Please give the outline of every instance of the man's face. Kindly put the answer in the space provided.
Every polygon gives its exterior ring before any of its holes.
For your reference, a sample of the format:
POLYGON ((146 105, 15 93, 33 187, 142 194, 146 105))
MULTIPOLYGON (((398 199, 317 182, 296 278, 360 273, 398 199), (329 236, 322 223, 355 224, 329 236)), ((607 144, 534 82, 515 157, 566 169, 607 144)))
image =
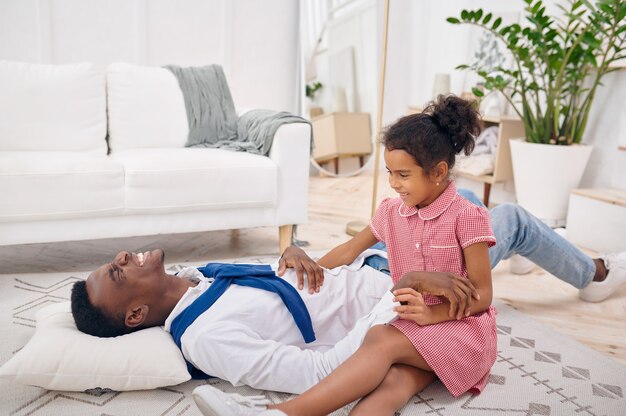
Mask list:
POLYGON ((93 305, 103 309, 106 313, 113 314, 125 313, 128 307, 134 302, 148 302, 151 294, 160 289, 159 279, 164 279, 165 273, 163 261, 165 252, 158 249, 144 253, 132 253, 124 251, 117 254, 111 263, 103 265, 90 274, 86 282, 86 286, 90 301, 93 305))

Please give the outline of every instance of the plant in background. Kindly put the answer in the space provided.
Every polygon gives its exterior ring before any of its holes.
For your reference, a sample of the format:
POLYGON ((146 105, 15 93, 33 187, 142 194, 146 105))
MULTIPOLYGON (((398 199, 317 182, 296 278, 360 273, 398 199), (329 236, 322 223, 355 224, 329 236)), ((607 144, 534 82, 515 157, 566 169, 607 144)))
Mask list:
POLYGON ((324 85, 320 82, 316 82, 312 83, 306 84, 306 95, 309 99, 314 100, 315 96, 323 86, 324 85))
POLYGON ((526 4, 525 11, 525 26, 516 23, 502 26, 502 19, 498 17, 492 21, 492 13, 485 14, 482 9, 471 11, 463 10, 459 18, 451 17, 446 20, 453 24, 471 24, 490 32, 504 44, 513 57, 513 68, 506 68, 501 65, 489 67, 479 60, 471 65, 460 65, 457 69, 472 70, 482 78, 484 92, 474 87, 472 92, 480 98, 490 91, 500 91, 511 104, 524 123, 527 142, 568 145, 581 142, 596 91, 605 75, 617 69, 610 64, 625 57, 626 39, 626 3, 622 0, 599 0, 594 3, 587 0, 568 0, 569 7, 558 5, 564 16, 558 18, 547 16, 542 0, 524 0, 526 4))

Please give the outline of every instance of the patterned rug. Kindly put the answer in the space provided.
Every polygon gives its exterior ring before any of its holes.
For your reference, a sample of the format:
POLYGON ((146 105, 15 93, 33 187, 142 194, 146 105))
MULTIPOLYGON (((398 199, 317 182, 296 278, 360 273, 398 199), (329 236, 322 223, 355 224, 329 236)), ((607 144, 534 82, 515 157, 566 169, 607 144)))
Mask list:
MULTIPOLYGON (((626 367, 554 331, 497 301, 498 314, 499 352, 485 391, 478 396, 464 395, 455 400, 438 381, 411 400, 398 414, 403 416, 418 415, 540 415, 544 416, 569 415, 609 416, 626 415, 626 367)), ((205 381, 192 381, 176 386, 148 391, 125 392, 71 393, 45 390, 0 380, 0 415, 168 415, 201 415, 191 399, 191 390, 205 381)), ((71 286, 77 279, 85 278, 87 273, 62 274, 50 273, 25 275, 0 275, 0 321, 4 329, 0 335, 0 365, 23 347, 34 331, 34 315, 37 310, 49 304, 68 300, 71 286)), ((229 383, 215 379, 208 382, 226 391, 237 391, 243 395, 258 394, 254 389, 244 387, 234 388, 229 383)), ((290 395, 274 392, 263 392, 273 401, 285 400, 290 395)), ((262 258, 246 258, 237 262, 261 263, 275 260, 262 258)), ((350 405, 332 414, 341 416, 349 413, 350 405)))

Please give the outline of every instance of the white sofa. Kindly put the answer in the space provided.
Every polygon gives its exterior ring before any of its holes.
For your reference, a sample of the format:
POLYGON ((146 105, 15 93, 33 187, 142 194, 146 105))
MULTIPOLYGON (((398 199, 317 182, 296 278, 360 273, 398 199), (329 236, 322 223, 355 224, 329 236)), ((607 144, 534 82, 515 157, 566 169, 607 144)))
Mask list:
POLYGON ((0 245, 65 241, 271 226, 280 227, 280 251, 290 243, 292 225, 306 222, 311 126, 302 123, 282 125, 276 132, 269 157, 217 149, 183 147, 189 132, 182 93, 175 77, 167 69, 119 63, 100 68, 88 63, 67 65, 41 65, 0 61, 0 245))

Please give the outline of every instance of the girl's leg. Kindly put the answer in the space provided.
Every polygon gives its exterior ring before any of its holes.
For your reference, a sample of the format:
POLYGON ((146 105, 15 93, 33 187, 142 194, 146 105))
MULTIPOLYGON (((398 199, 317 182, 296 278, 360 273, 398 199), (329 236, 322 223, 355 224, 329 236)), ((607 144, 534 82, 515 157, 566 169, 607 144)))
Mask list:
POLYGON ((401 364, 395 364, 390 369, 382 383, 371 393, 358 402, 349 414, 353 416, 384 415, 392 415, 406 404, 413 396, 421 391, 431 383, 435 378, 435 374, 429 371, 401 364))
POLYGON ((352 356, 318 384, 296 398, 277 405, 271 405, 267 408, 276 408, 290 415, 306 416, 325 415, 371 393, 382 383, 393 364, 404 364, 432 372, 432 370, 405 335, 392 326, 378 325, 369 330, 362 345, 352 356))

